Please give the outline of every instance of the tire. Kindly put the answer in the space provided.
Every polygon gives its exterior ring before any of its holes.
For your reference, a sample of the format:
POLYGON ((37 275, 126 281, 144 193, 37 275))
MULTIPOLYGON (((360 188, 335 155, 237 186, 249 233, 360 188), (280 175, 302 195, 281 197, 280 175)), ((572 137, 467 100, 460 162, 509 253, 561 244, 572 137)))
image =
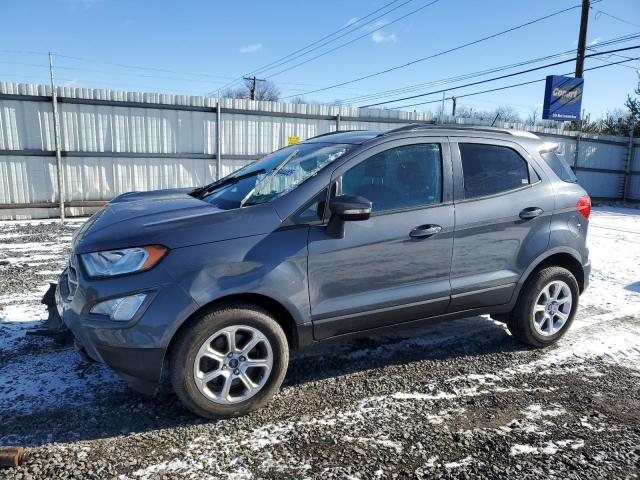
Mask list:
POLYGON ((175 393, 184 405, 196 415, 210 419, 226 418, 243 415, 264 406, 278 390, 285 376, 288 364, 289 354, 287 339, 281 327, 267 311, 257 306, 249 304, 234 303, 219 306, 207 312, 193 322, 178 338, 170 356, 170 377, 175 393), (250 354, 242 355, 239 350, 249 347, 254 338, 258 342, 250 354), (228 355, 231 337, 235 346, 232 359, 228 355), (205 384, 212 374, 217 377, 205 384), (247 385, 256 385, 254 392, 247 385), (230 382, 230 387, 226 387, 228 377, 230 382), (254 355, 261 358, 251 359, 254 355))
POLYGON ((558 341, 570 327, 574 319, 578 307, 579 289, 575 278, 571 272, 563 268, 553 266, 536 271, 527 280, 523 286, 516 304, 507 321, 507 326, 512 335, 521 342, 532 347, 541 348, 548 346, 558 341), (553 301, 553 296, 557 293, 559 287, 558 301, 553 301), (543 294, 544 287, 550 287, 547 294, 543 294), (568 296, 570 291, 570 305, 566 305, 568 296), (567 319, 561 321, 565 314, 567 319), (550 300, 551 306, 546 303, 550 300), (556 310, 554 314, 554 302, 556 310), (534 308, 537 310, 534 316, 534 308), (543 306, 545 310, 540 310, 543 306))

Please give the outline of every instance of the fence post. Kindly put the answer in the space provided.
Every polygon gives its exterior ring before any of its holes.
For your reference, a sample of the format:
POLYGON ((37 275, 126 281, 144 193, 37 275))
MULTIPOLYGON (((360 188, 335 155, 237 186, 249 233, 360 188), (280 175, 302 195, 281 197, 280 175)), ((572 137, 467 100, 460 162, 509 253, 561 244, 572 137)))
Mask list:
POLYGON ((625 168, 623 188, 622 197, 622 201, 626 203, 629 190, 629 186, 633 164, 634 156, 634 139, 635 123, 632 119, 629 123, 629 141, 627 151, 627 158, 625 168))
POLYGON ((53 121, 57 171, 57 181, 59 201, 60 217, 61 223, 64 223, 65 218, 64 201, 64 174, 61 154, 59 118, 57 100, 57 93, 55 83, 53 64, 51 51, 49 54, 49 61, 52 96, 53 121))
POLYGON ((576 133, 576 140, 575 151, 572 168, 575 174, 576 170, 577 172, 579 157, 580 144, 582 129, 581 131, 582 124, 582 120, 581 120, 577 130, 576 133))
POLYGON ((336 131, 340 131, 341 123, 341 116, 339 112, 336 116, 336 131))
POLYGON ((221 155, 221 147, 222 149, 221 141, 222 137, 221 130, 221 104, 220 97, 218 94, 218 98, 216 106, 216 169, 216 179, 218 180, 222 177, 221 166, 222 168, 221 155))

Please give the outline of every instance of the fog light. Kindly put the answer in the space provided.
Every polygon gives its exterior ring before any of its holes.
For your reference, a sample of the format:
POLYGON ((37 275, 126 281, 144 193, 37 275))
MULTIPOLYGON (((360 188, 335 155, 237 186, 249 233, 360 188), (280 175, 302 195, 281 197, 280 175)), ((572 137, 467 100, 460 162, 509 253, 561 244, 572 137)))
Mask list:
POLYGON ((140 307, 146 298, 146 294, 138 294, 135 295, 108 300, 95 305, 90 311, 91 313, 109 316, 112 320, 119 321, 127 321, 134 317, 140 307))

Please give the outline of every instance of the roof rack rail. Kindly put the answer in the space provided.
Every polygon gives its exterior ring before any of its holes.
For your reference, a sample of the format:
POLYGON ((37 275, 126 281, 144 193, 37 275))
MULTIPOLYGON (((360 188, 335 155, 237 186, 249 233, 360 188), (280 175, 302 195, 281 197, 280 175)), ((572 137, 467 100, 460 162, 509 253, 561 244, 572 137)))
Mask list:
POLYGON ((502 133, 517 136, 532 138, 540 138, 532 132, 495 127, 486 126, 462 125, 438 125, 428 122, 420 122, 406 125, 387 131, 382 134, 383 136, 399 132, 406 131, 434 129, 447 130, 474 131, 481 132, 502 133))
POLYGON ((328 132, 311 137, 306 140, 308 140, 326 136, 343 133, 348 132, 364 131, 366 130, 358 129, 350 129, 348 130, 344 130, 334 131, 328 132))

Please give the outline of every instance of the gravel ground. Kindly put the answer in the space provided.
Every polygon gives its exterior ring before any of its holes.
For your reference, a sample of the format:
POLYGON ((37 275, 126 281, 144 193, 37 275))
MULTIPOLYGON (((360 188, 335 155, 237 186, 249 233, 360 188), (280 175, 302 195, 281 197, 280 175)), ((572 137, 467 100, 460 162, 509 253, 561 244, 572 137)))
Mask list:
POLYGON ((559 345, 539 352, 519 345, 500 324, 486 317, 474 317, 371 339, 352 340, 311 349, 293 356, 284 387, 268 407, 241 418, 212 422, 192 417, 166 386, 154 399, 132 392, 102 364, 83 364, 71 347, 57 344, 51 339, 25 335, 47 316, 38 299, 64 264, 72 232, 82 224, 75 220, 64 226, 49 222, 0 222, 0 412, 0 444, 29 446, 24 466, 0 471, 0 477, 20 479, 41 478, 416 478, 638 478, 640 471, 640 210, 599 207, 592 216, 589 236, 594 266, 591 286, 582 298, 577 320, 559 345))

